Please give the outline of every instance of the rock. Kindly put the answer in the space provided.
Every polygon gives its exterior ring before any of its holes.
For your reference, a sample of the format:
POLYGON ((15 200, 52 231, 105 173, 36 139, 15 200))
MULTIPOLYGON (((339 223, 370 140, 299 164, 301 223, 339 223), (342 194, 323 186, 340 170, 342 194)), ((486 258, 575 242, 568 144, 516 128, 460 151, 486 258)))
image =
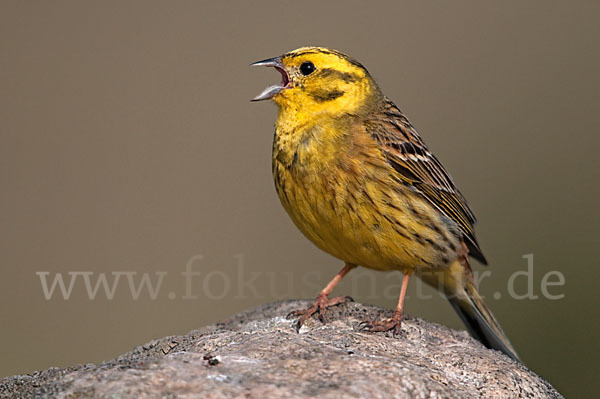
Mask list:
POLYGON ((40 397, 77 398, 315 398, 563 398, 552 386, 521 364, 496 351, 488 350, 464 332, 460 332, 416 318, 406 317, 401 336, 395 337, 388 333, 373 334, 356 331, 359 321, 388 316, 392 312, 356 303, 349 303, 328 310, 324 324, 314 317, 297 333, 285 315, 294 309, 308 307, 309 301, 289 301, 265 305, 235 316, 226 321, 191 332, 183 336, 173 336, 151 341, 111 361, 98 365, 82 365, 65 369, 53 368, 28 375, 8 377, 0 380, 0 396, 26 398, 40 397))

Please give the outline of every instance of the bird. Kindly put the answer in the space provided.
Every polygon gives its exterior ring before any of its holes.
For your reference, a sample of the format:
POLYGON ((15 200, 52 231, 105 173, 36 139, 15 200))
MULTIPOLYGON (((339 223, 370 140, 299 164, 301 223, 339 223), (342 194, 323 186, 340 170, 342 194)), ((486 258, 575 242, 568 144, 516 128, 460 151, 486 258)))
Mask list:
POLYGON ((391 317, 361 322, 360 329, 367 332, 391 331, 394 336, 400 334, 404 312, 404 302, 409 279, 414 275, 445 294, 472 336, 489 348, 497 350, 518 361, 518 355, 479 293, 470 264, 472 258, 486 265, 486 260, 474 232, 476 219, 467 202, 442 164, 430 150, 404 113, 382 91, 364 66, 343 52, 323 47, 302 47, 279 56, 252 63, 251 66, 273 67, 281 74, 281 82, 268 87, 251 101, 272 100, 278 107, 272 150, 272 173, 277 194, 283 207, 297 228, 316 246, 344 263, 343 267, 318 295, 312 306, 294 312, 297 330, 315 314, 322 320, 327 308, 347 302, 349 297, 329 297, 336 285, 353 269, 359 266, 382 271, 401 271, 403 277, 398 303, 391 317))

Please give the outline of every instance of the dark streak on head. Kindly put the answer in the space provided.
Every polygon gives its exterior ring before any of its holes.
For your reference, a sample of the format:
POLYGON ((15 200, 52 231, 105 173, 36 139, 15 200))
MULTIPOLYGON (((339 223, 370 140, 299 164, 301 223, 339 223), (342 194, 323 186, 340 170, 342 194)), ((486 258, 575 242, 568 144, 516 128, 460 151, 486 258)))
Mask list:
POLYGON ((319 69, 319 76, 324 77, 331 77, 335 79, 339 79, 344 81, 346 83, 351 83, 355 82, 359 80, 359 76, 355 74, 347 72, 343 72, 333 69, 329 68, 319 69))
POLYGON ((340 97, 345 94, 345 92, 336 90, 330 91, 319 90, 312 93, 310 93, 311 97, 316 101, 320 103, 334 100, 339 97, 340 97))

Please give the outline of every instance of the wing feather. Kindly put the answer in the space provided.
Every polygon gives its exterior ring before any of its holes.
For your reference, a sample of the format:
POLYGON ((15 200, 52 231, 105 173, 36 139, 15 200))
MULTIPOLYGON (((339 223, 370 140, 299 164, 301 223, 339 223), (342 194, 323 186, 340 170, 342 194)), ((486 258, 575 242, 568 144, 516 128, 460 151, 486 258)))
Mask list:
POLYGON ((433 205, 456 224, 462 234, 469 249, 469 254, 484 264, 487 262, 480 248, 474 233, 474 227, 476 219, 463 196, 457 188, 451 177, 440 162, 429 150, 410 122, 392 102, 386 99, 384 109, 376 112, 365 124, 367 131, 381 146, 383 154, 389 163, 401 176, 404 182, 410 185, 433 205))

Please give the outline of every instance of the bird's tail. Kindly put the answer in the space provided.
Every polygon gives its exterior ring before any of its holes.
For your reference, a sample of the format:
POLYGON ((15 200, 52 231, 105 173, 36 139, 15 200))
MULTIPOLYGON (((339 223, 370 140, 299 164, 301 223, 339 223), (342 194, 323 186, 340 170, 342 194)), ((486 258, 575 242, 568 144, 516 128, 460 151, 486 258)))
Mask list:
POLYGON ((461 265, 457 260, 449 270, 440 275, 424 275, 420 277, 427 283, 443 290, 451 304, 466 326, 470 334, 488 348, 500 351, 515 360, 520 361, 516 352, 494 316, 481 297, 475 284, 469 267, 461 265))

